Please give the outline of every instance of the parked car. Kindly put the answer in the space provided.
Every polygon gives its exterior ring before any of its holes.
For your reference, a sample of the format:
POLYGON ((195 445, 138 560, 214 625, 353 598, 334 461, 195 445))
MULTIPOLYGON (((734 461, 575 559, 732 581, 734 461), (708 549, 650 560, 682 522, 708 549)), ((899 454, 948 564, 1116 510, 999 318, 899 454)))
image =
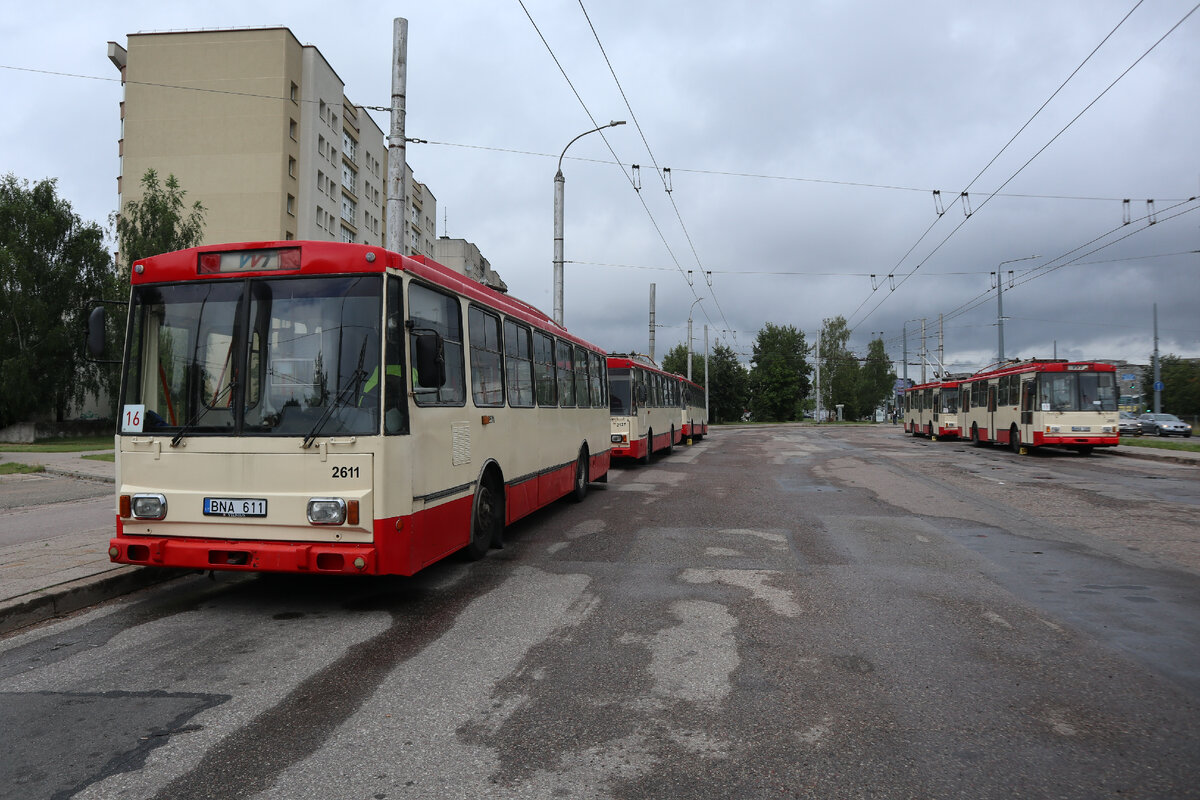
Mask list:
POLYGON ((1131 412, 1123 411, 1119 413, 1119 435, 1140 435, 1141 431, 1140 423, 1137 416, 1131 412))
POLYGON ((1190 437, 1192 433, 1192 426, 1184 422, 1174 415, 1170 414, 1156 414, 1149 413, 1139 416, 1139 422, 1141 433, 1163 436, 1178 435, 1190 437))

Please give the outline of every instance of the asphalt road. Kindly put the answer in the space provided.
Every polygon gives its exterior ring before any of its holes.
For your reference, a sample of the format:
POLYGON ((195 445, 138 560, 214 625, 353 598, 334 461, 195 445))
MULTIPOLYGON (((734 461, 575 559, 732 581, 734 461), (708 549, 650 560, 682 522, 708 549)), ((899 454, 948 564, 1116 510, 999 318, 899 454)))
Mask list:
POLYGON ((1179 798, 1200 796, 1200 488, 1196 468, 1107 456, 1035 455, 915 439, 881 428, 757 427, 724 431, 644 467, 619 468, 580 505, 560 503, 509 529, 507 547, 472 565, 449 560, 409 579, 334 579, 232 575, 190 577, 0 642, 0 723, 8 741, 0 758, 0 797, 263 798, 878 798, 1179 798))

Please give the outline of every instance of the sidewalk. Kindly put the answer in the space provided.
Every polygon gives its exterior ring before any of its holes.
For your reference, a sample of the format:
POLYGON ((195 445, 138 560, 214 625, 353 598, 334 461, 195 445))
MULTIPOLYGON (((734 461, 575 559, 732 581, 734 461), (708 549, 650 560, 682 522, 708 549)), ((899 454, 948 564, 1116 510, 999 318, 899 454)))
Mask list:
MULTIPOLYGON (((179 570, 112 564, 107 555, 108 540, 115 516, 115 501, 102 533, 95 531, 71 531, 34 541, 0 546, 0 635, 90 606, 187 573, 179 570)), ((48 474, 114 484, 114 462, 84 459, 85 453, 24 453, 0 452, 0 460, 44 465, 48 474)), ((1200 453, 1152 449, 1130 446, 1107 452, 1121 457, 1176 462, 1200 467, 1200 453)))
MULTIPOLYGON (((115 528, 115 502, 113 498, 111 505, 113 511, 105 515, 101 531, 68 531, 38 540, 0 546, 0 635, 39 622, 64 615, 178 576, 181 571, 112 564, 107 554, 109 536, 115 528)), ((32 453, 0 452, 0 461, 44 465, 47 474, 92 481, 107 485, 111 493, 114 482, 114 462, 82 458, 92 453, 32 453)), ((0 516, 16 510, 0 509, 0 516)))

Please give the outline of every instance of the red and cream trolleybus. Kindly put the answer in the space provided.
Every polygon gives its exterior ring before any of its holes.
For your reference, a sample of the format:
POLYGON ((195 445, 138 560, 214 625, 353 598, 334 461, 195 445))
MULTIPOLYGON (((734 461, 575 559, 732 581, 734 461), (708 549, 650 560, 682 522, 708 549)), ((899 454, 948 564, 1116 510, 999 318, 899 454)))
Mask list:
POLYGON ((960 381, 932 381, 907 388, 904 395, 905 431, 915 436, 924 435, 934 439, 958 437, 962 435, 962 412, 960 402, 960 381))
MULTIPOLYGON (((572 335, 537 310, 422 257, 408 257, 366 245, 289 241, 201 247, 139 260, 133 266, 116 449, 118 510, 109 556, 114 562, 207 569, 409 575, 457 550, 474 559, 501 543, 503 526, 568 494, 582 500, 590 481, 605 480, 610 460, 607 378, 604 351, 572 335)), ((93 314, 93 336, 103 317, 93 314)))
POLYGON ((1116 446, 1119 442, 1118 394, 1114 368, 1111 364, 1058 360, 1031 360, 981 372, 962 382, 961 395, 967 436, 976 444, 996 443, 1008 445, 1016 452, 1027 452, 1031 447, 1060 446, 1088 454, 1094 447, 1116 446))
POLYGON ((607 359, 610 393, 611 417, 611 453, 613 457, 633 458, 648 463, 654 452, 663 451, 670 453, 682 437, 682 420, 680 398, 680 377, 664 371, 649 362, 632 355, 609 355, 607 359))
POLYGON ((694 440, 703 438, 708 432, 706 392, 704 388, 684 377, 678 377, 680 389, 680 405, 682 412, 681 430, 683 439, 689 443, 694 440))

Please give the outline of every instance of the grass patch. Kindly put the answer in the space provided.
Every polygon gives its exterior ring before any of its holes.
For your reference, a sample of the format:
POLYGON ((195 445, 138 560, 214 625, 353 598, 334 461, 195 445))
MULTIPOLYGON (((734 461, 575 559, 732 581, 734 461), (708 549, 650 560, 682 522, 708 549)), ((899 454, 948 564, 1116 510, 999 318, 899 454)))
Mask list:
POLYGON ((109 452, 111 453, 102 453, 86 454, 80 457, 84 459, 107 462, 115 462, 115 453, 109 452))
POLYGON ((1194 443, 1191 439, 1145 438, 1135 438, 1121 437, 1120 446, 1128 446, 1153 449, 1193 452, 1200 452, 1200 443, 1194 443))
POLYGON ((43 465, 36 465, 13 462, 0 463, 0 475, 41 473, 46 470, 43 465))
POLYGON ((76 452, 94 450, 112 450, 114 446, 113 436, 96 436, 94 437, 79 437, 43 440, 30 444, 0 444, 0 452, 39 452, 44 453, 67 452, 76 452))

